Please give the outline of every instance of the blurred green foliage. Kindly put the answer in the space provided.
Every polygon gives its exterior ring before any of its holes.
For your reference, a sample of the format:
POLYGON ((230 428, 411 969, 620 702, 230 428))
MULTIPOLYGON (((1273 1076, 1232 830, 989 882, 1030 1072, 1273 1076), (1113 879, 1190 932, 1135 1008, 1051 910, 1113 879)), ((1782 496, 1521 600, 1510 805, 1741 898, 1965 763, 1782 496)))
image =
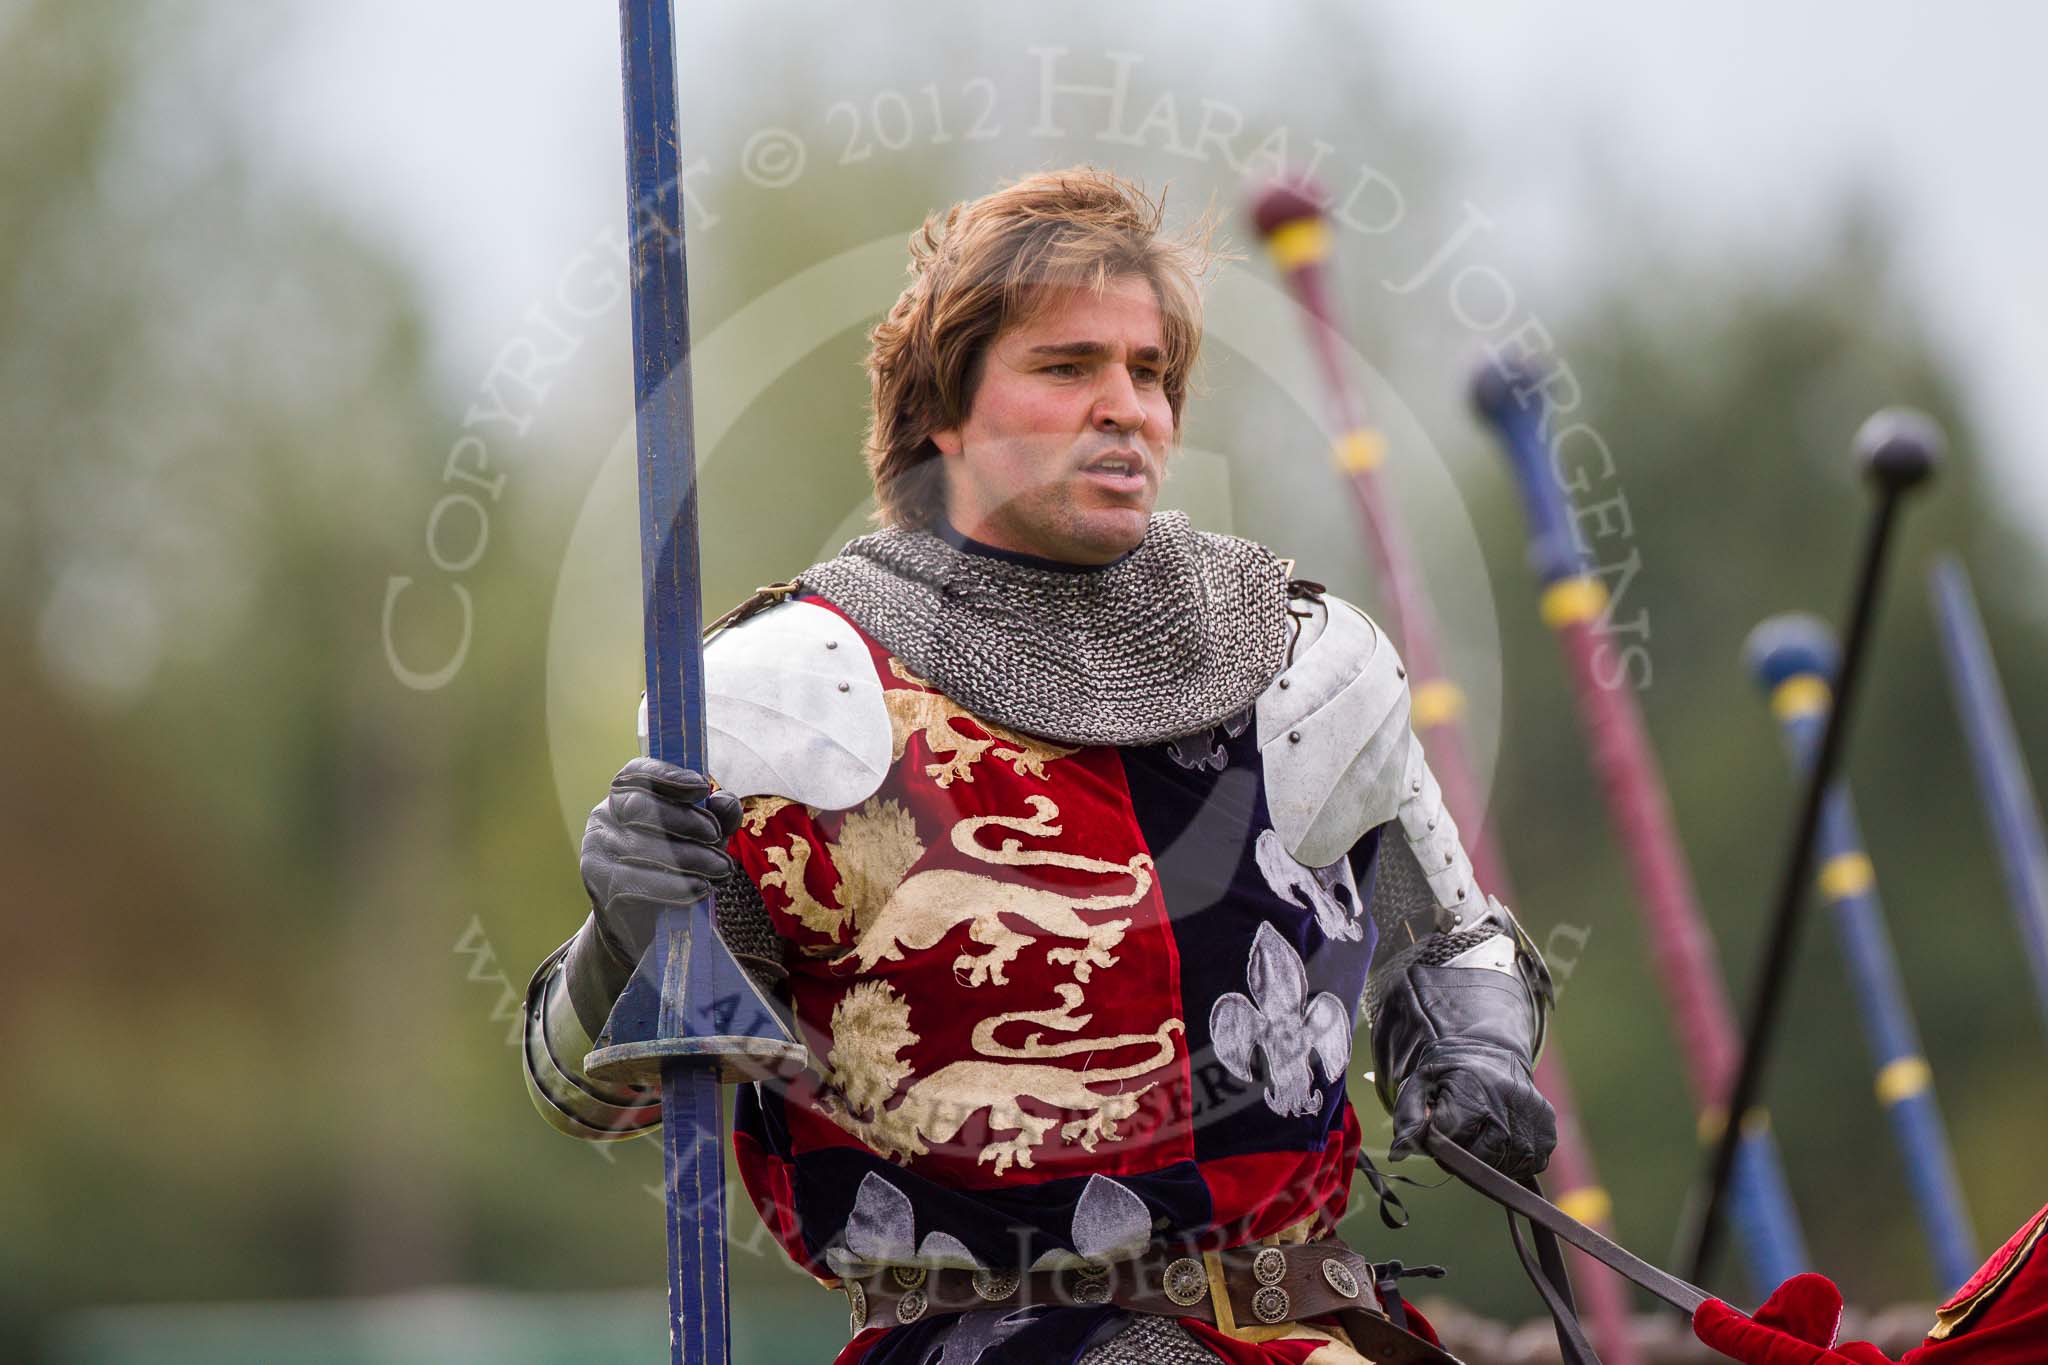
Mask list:
MULTIPOLYGON (((601 652, 561 650, 573 563, 632 536, 593 489, 628 423, 622 307, 596 321, 573 375, 601 420, 495 445, 509 483, 482 505, 491 537, 474 566, 450 578, 423 544, 470 404, 430 376, 419 286, 309 194, 257 176, 236 148, 222 64, 263 59, 262 37, 221 43, 223 9, 35 0, 0 17, 0 403, 11 429, 0 504, 0 685, 7 721, 0 833, 15 909, 4 921, 6 1134, 0 1137, 0 1357, 169 1359, 178 1317, 76 1319, 89 1305, 319 1299, 460 1284, 515 1291, 646 1289, 662 1274, 654 1145, 597 1151, 554 1136, 527 1110, 509 1030, 526 972, 581 916, 570 818, 629 750, 638 658, 630 575, 611 583, 601 652), (444 657, 463 624, 449 582, 471 594, 469 651, 447 687, 402 687, 390 659, 444 657), (419 585, 387 641, 390 583, 419 585)), ((1594 546, 1605 563, 1641 556, 1619 611, 1648 623, 1644 707, 1737 999, 1746 982, 1794 799, 1774 726, 1737 664, 1741 638, 1767 612, 1840 609, 1863 506, 1844 453, 1859 418, 1887 402, 1919 403, 1947 422, 1956 458, 1905 541, 1851 768, 1899 950, 1986 1248, 2035 1206, 2041 1036, 1937 661, 1919 571, 1931 547, 1955 546, 1971 564, 2013 696, 2048 685, 2036 603, 2040 544, 1981 466, 1953 387, 1897 282, 1882 216, 1848 203, 1836 240, 1708 263, 1631 242, 1593 298, 1539 301, 1611 450, 1633 531, 1594 546)), ((1662 1257, 1698 1161, 1687 1097, 1621 865, 1603 821, 1554 646, 1536 620, 1511 487, 1458 401, 1457 361, 1481 339, 1432 300, 1387 289, 1457 222, 1456 159, 1364 77, 1332 84, 1312 114, 1330 141, 1382 150, 1413 216, 1393 238, 1342 237, 1339 257, 1362 351, 1446 463, 1456 505, 1404 488, 1419 527, 1471 520, 1498 620, 1452 620, 1453 660, 1502 673, 1501 757, 1492 806, 1528 922, 1584 929, 1557 1027, 1625 1241, 1662 1257)), ((1815 1259, 1866 1301, 1932 1294, 1828 930, 1810 925, 1770 1093, 1815 1259)), ((772 373, 705 459, 707 602, 791 573, 859 523, 862 327, 853 318, 772 373)), ((692 257, 701 336, 807 266, 909 230, 919 214, 1035 164, 1104 154, 1087 136, 1028 142, 1019 119, 987 148, 953 141, 770 197, 719 171, 701 186, 722 219, 692 257)), ((1272 379, 1304 355, 1251 355, 1214 336, 1187 443, 1223 457, 1187 496, 1361 601, 1374 595, 1346 508, 1329 486, 1316 417, 1272 379)), ((1346 1231, 1382 1254, 1454 1264, 1460 1301, 1508 1317, 1534 1312, 1488 1209, 1448 1189, 1414 1195, 1415 1227, 1391 1240, 1363 1210, 1346 1231)), ((734 1303, 752 1359, 823 1359, 840 1341, 839 1302, 786 1270, 743 1210, 734 1303)), ((908 58, 827 78, 826 38, 812 34, 749 109, 812 104, 913 79, 908 58)), ((1139 147, 1114 164, 1177 184, 1175 210, 1238 193, 1228 171, 1139 147)), ((1454 584, 1456 538, 1423 533, 1423 555, 1454 584)), ((615 1321, 610 1299, 551 1308, 564 1321, 615 1321)), ((1326 10, 1353 62, 1367 62, 1369 34, 1326 10)), ((2048 752, 2038 711, 2020 710, 2031 752, 2048 752)), ((293 1333, 347 1337, 313 1311, 293 1333)), ((870 320, 890 299, 888 273, 871 282, 870 320)), ((1425 455, 1396 443, 1395 481, 1425 455)))

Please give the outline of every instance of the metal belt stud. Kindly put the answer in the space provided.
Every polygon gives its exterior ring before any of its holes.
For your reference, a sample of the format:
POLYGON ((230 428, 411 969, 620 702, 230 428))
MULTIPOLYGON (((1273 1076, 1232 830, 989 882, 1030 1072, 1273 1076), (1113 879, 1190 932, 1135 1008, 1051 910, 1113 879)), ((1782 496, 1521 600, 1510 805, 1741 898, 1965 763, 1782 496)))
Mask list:
POLYGON ((907 1325, 913 1323, 923 1316, 927 1307, 927 1298, 921 1290, 912 1289, 899 1300, 896 1306, 896 1316, 900 1323, 907 1325))
POLYGON ((972 1276, 972 1287, 977 1296, 986 1302, 995 1303, 1006 1301, 1016 1294, 1021 1284, 1021 1275, 1014 1271, 1000 1271, 977 1267, 972 1276))
POLYGON ((1278 1247, 1265 1247, 1255 1255, 1252 1265, 1253 1274, 1259 1285, 1270 1288, 1278 1285, 1286 1275, 1287 1263, 1285 1254, 1278 1247))
POLYGON ((1352 1270, 1341 1259, 1329 1258, 1322 1261, 1321 1268, 1323 1276, 1332 1289, 1347 1299, 1356 1298, 1360 1288, 1358 1280, 1352 1270))
POLYGON ((1271 1324, 1287 1320, 1291 1310, 1291 1299, 1285 1290, 1275 1285, 1267 1285, 1257 1291, 1253 1298, 1253 1313, 1263 1323, 1271 1324))
POLYGON ((1168 1264, 1163 1277, 1163 1289, 1169 1300, 1182 1307, 1190 1307, 1202 1302, 1209 1294, 1209 1285, 1206 1271, 1201 1262, 1193 1257, 1181 1257, 1168 1264))
POLYGON ((1096 1305, 1108 1302, 1111 1295, 1110 1275, 1106 1268, 1092 1267, 1079 1272, 1073 1291, 1073 1299, 1077 1304, 1096 1305))
POLYGON ((860 1283, 856 1280, 849 1278, 843 1282, 849 1300, 850 1310, 850 1329, 856 1335, 863 1330, 867 1322, 868 1310, 865 1291, 860 1283))
POLYGON ((896 1266, 891 1268, 891 1275, 897 1285, 906 1291, 920 1289, 927 1279, 927 1268, 920 1266, 896 1266))

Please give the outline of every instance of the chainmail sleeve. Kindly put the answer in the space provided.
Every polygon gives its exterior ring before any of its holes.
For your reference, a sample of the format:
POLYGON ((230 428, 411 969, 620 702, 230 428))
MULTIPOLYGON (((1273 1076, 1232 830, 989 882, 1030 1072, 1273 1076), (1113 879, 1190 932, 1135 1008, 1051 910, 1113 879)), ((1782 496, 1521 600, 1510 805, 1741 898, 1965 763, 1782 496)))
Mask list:
POLYGON ((1366 1021, 1378 1017, 1375 986, 1399 978, 1412 965, 1439 965, 1501 931, 1492 924, 1461 931, 1451 927, 1408 842, 1395 829, 1381 837, 1373 860, 1369 911, 1379 933, 1362 1007, 1366 1021))
POLYGON ((779 984, 787 978, 786 941, 775 931, 762 896, 752 880, 743 871, 713 884, 715 900, 715 926, 726 947, 766 994, 773 996, 779 984))

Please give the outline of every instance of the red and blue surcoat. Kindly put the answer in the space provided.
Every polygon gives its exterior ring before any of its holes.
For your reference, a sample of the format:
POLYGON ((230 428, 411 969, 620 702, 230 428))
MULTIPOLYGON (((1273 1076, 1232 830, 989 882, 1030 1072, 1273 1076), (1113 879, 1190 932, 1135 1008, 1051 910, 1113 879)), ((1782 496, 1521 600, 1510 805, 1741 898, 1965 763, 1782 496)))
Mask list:
MULTIPOLYGON (((915 1264, 1017 1268, 1116 1258, 1160 1242, 1212 1248, 1328 1234, 1344 1211, 1360 1138, 1344 1075, 1376 931, 1365 910, 1379 829, 1367 832, 1345 861, 1317 870, 1294 862, 1275 835, 1251 712, 1204 733, 1145 747, 1066 747, 977 720, 860 633, 888 712, 890 756, 878 788, 851 809, 825 810, 772 794, 753 794, 732 847, 787 947, 789 1001, 815 1065, 792 1082, 742 1090, 736 1136, 742 1175, 760 1215, 794 1261, 825 1280, 851 1265, 915 1264)), ((880 1352, 867 1332, 841 1359, 915 1359, 923 1325, 896 1329, 880 1352)), ((1049 1360, 1097 1311, 1066 1308, 1034 1327, 1049 1360)), ((777 609, 840 613, 815 598, 777 609)))

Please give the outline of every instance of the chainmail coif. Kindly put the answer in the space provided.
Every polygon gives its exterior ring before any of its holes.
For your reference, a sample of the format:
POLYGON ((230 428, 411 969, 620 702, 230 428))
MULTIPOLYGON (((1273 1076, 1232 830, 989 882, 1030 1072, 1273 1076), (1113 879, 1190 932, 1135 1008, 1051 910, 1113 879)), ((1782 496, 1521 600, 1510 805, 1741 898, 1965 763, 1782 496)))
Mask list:
POLYGON ((1290 633, 1286 566, 1254 541, 1194 530, 1183 512, 1155 514, 1140 546, 1123 559, 1098 569, 1061 572, 960 550, 929 531, 886 530, 851 541, 840 555, 800 574, 802 587, 829 600, 914 672, 972 713, 1004 726, 1067 744, 1143 745, 1216 726, 1249 706, 1281 669, 1290 633))

